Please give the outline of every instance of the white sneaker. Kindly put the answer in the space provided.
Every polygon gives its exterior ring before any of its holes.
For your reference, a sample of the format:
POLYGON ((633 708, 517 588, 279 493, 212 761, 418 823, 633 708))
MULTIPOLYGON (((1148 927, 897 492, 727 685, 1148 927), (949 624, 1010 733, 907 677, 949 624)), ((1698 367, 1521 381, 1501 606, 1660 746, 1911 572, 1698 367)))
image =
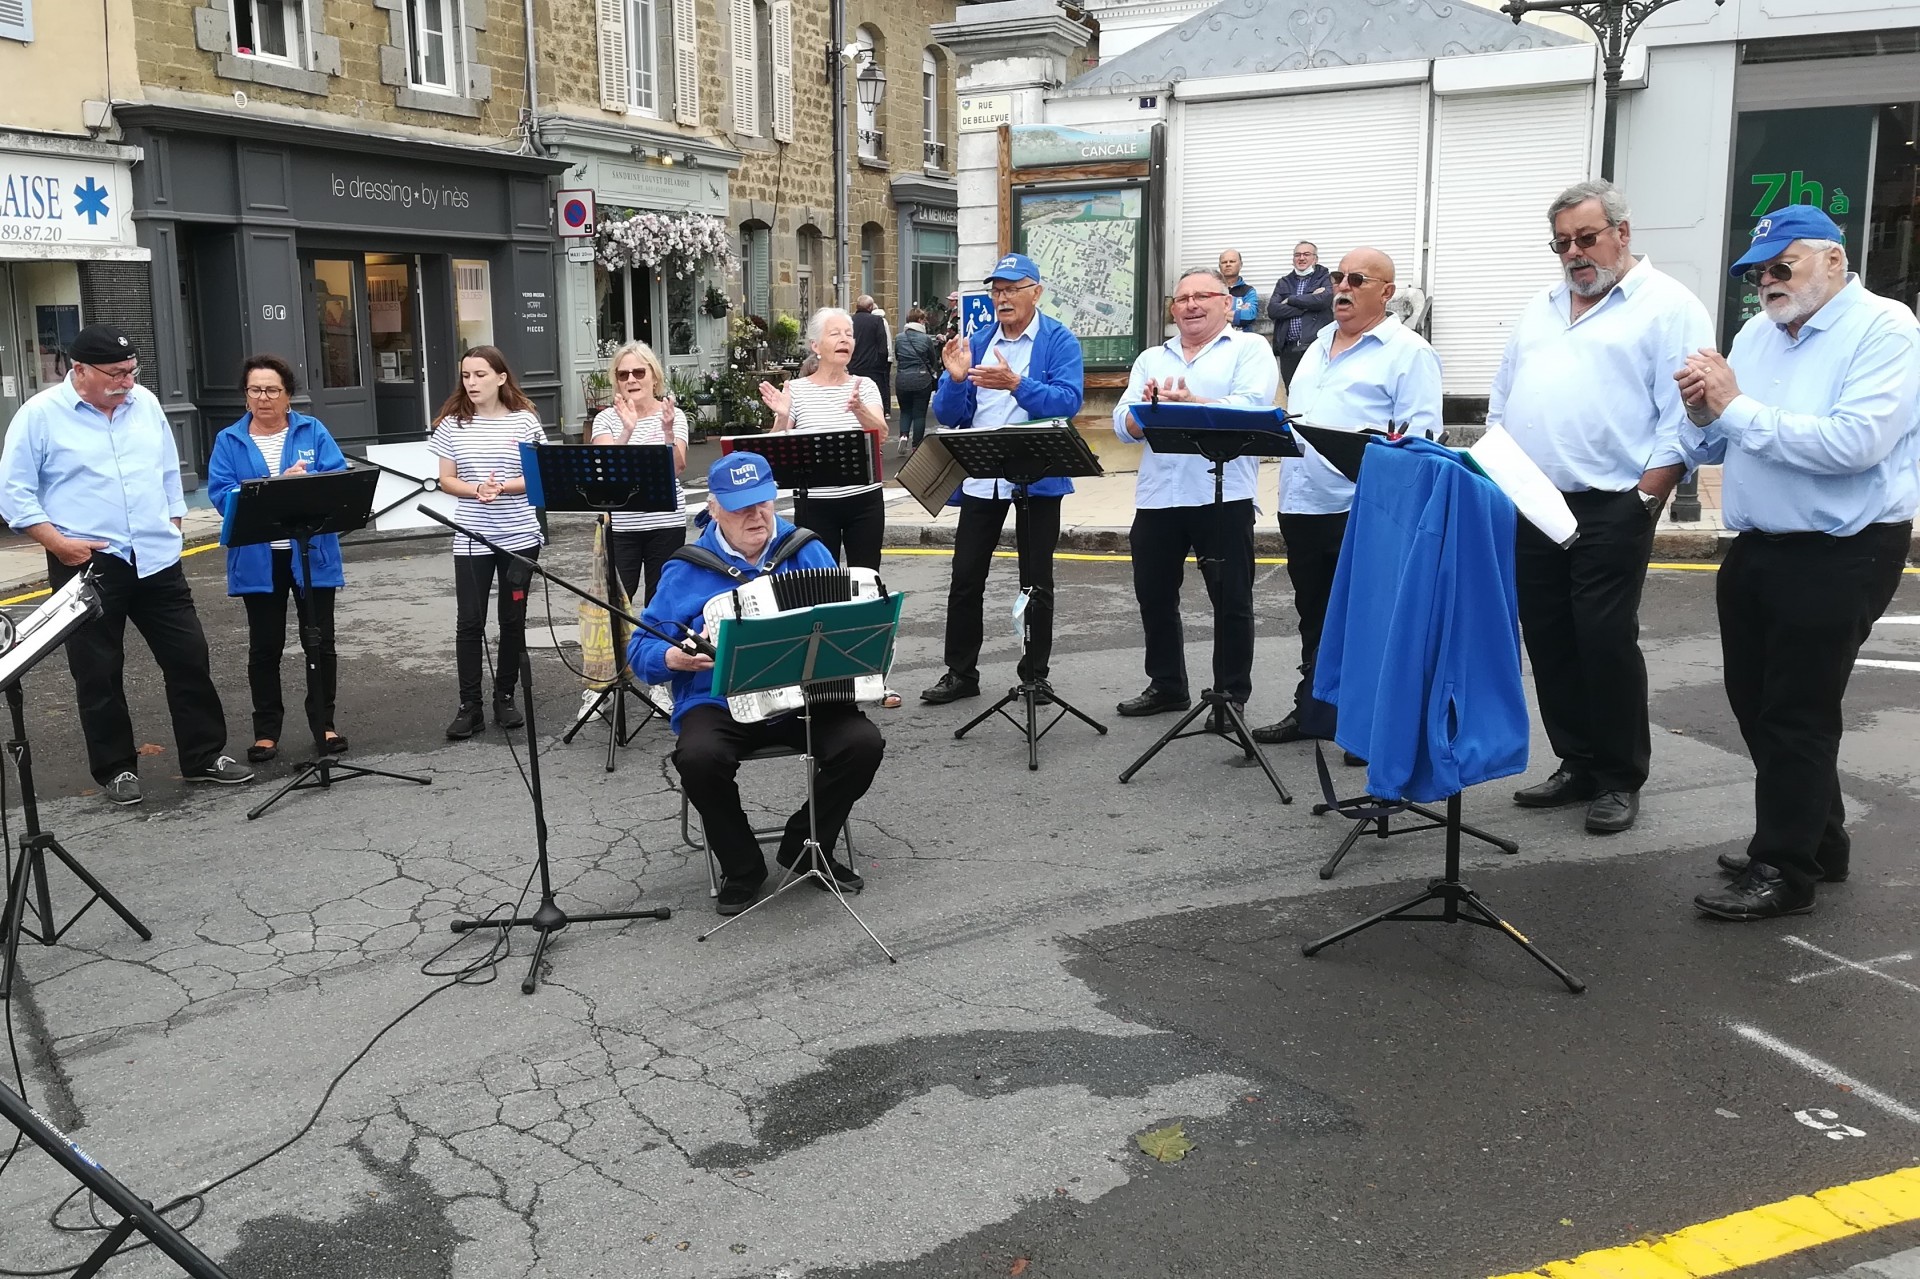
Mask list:
POLYGON ((605 704, 596 706, 603 694, 594 690, 584 690, 582 696, 581 703, 576 713, 574 723, 576 727, 594 716, 604 719, 606 714, 605 704))
POLYGON ((641 694, 660 714, 671 718, 674 703, 670 684, 664 683, 655 685, 642 685, 641 694))

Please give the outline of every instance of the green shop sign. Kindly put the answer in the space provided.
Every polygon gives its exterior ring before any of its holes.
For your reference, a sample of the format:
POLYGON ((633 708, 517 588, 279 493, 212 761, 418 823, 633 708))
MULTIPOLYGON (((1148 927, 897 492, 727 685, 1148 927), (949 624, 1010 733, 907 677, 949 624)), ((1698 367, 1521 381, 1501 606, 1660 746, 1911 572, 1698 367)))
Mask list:
MULTIPOLYGON (((1728 224, 1727 263, 1735 260, 1749 247, 1755 222, 1769 214, 1791 204, 1810 204, 1825 210, 1840 227, 1853 269, 1858 270, 1866 236, 1867 187, 1876 107, 1832 107, 1742 113, 1738 118, 1728 224)), ((1742 325, 1760 309, 1757 291, 1740 278, 1725 281, 1722 346, 1729 344, 1742 325)))

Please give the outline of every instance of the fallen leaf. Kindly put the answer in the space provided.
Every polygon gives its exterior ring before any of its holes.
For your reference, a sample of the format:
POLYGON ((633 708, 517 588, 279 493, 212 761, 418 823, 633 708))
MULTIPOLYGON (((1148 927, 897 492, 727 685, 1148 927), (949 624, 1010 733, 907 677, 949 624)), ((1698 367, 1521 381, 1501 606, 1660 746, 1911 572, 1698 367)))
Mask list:
POLYGON ((1010 1276, 1021 1276, 1025 1274, 1030 1264, 1030 1259, 1026 1257, 1019 1257, 1014 1260, 1009 1271, 1010 1276))
POLYGON ((164 753, 165 748, 161 745, 150 743, 143 743, 137 749, 137 754, 141 756, 154 756, 164 753))
POLYGON ((1559 1222, 1562 1226, 1571 1226, 1575 1223, 1569 1218, 1562 1217, 1559 1222))
POLYGON ((1164 1163, 1178 1162, 1196 1147, 1184 1134, 1184 1125, 1178 1123, 1136 1136, 1136 1143, 1142 1152, 1164 1163))

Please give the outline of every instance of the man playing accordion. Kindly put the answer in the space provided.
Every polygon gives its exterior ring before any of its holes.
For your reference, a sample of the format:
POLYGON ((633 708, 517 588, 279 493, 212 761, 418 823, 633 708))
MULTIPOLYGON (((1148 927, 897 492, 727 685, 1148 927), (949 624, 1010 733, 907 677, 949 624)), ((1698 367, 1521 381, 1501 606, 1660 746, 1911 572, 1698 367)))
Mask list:
MULTIPOLYGON (((674 707, 672 725, 679 739, 674 758, 688 800, 699 813, 723 875, 716 906, 720 915, 736 915, 754 902, 769 871, 741 799, 736 777, 741 757, 770 746, 805 748, 806 729, 798 713, 788 713, 755 722, 738 722, 712 687, 713 659, 637 631, 629 646, 629 662, 643 683, 671 681, 674 707)), ((805 569, 833 569, 836 561, 823 544, 774 513, 776 487, 769 462, 758 453, 738 452, 720 457, 709 469, 708 528, 667 562, 643 616, 648 625, 668 635, 703 632, 708 601, 759 577, 805 569)), ((819 842, 831 851, 854 804, 869 789, 885 751, 881 732, 852 703, 816 704, 811 711, 819 842)), ((776 857, 781 868, 792 868, 802 855, 810 826, 805 803, 787 821, 776 857)), ((864 882, 856 870, 829 857, 830 868, 842 892, 859 892, 864 882)))

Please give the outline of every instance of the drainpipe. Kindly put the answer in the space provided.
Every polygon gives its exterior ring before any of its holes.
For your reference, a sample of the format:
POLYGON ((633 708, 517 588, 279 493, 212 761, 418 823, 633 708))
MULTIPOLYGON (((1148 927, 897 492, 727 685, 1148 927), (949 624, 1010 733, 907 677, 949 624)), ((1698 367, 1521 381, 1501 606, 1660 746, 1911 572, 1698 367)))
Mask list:
POLYGON ((534 155, 544 155, 545 151, 538 135, 539 101, 537 82, 537 51, 534 6, 534 0, 524 0, 524 18, 526 53, 525 90, 526 143, 534 155))

